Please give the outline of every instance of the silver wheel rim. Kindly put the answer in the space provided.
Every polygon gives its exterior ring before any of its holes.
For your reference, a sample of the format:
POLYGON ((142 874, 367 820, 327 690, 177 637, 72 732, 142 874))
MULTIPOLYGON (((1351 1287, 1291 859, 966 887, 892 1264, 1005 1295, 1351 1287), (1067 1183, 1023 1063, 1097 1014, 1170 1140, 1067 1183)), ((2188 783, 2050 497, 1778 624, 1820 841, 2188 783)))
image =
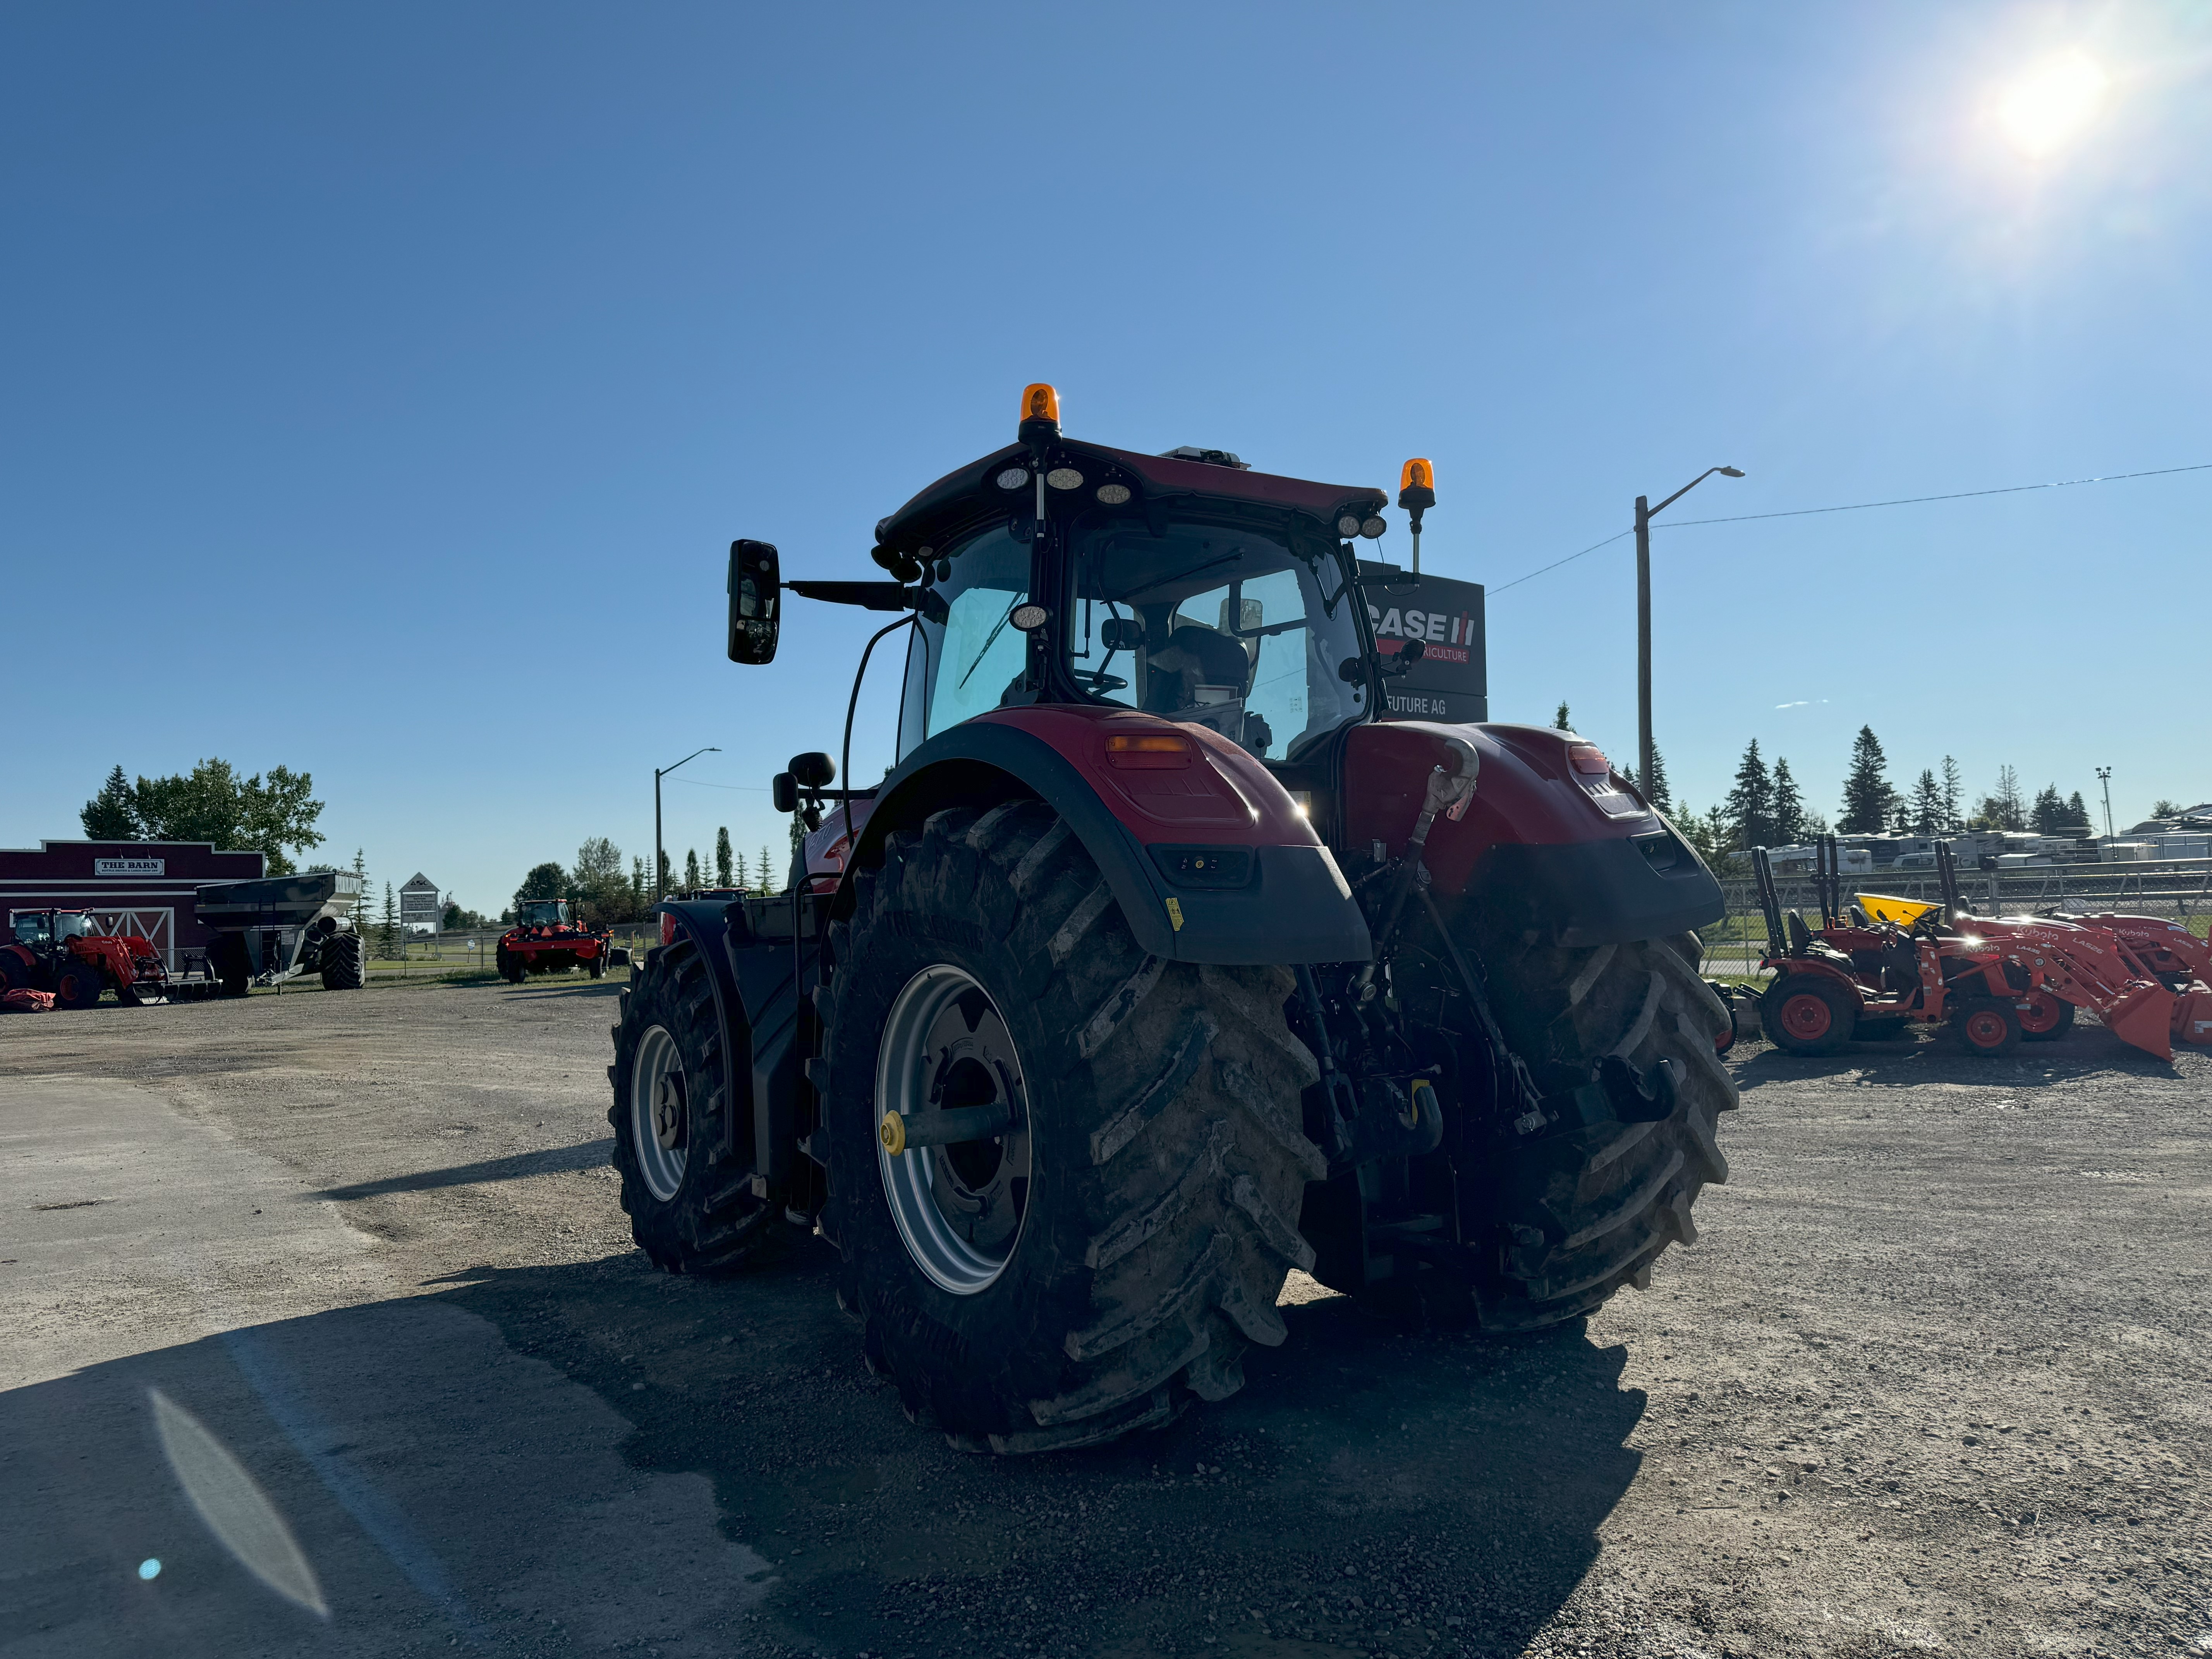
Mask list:
POLYGON ((935 1285, 955 1295, 976 1295, 999 1279, 1013 1257, 1024 1230, 1033 1171, 1030 1117, 1018 1059, 1006 1024, 987 992, 963 969, 940 963, 915 975, 895 1000, 880 1039, 875 1097, 877 1122, 889 1111, 915 1118, 938 1108, 1003 1102, 1012 1110, 1012 1126, 1000 1137, 954 1146, 913 1148, 894 1155, 876 1138, 879 1170, 890 1212, 914 1262, 935 1285))
POLYGON ((639 1041, 633 1061, 631 1105, 632 1133, 641 1173, 652 1196, 663 1203, 673 1200, 684 1176, 688 1137, 688 1091, 679 1052, 671 1033, 657 1024, 648 1029, 639 1041))

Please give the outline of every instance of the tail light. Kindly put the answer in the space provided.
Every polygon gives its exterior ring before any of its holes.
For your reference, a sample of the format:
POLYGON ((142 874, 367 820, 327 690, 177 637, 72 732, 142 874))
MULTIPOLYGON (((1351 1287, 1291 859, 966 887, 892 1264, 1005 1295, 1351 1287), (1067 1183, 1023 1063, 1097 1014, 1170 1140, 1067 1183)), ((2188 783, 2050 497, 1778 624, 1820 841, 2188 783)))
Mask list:
POLYGON ((1174 732, 1113 733, 1105 739, 1106 757, 1109 765, 1127 769, 1183 769, 1190 765, 1196 749, 1191 740, 1174 732))
POLYGON ((1589 776, 1604 777, 1611 772, 1610 762, 1596 745, 1586 743, 1577 743, 1570 745, 1568 751, 1570 763, 1577 773, 1589 776))
POLYGON ((676 922, 673 914, 664 910, 659 916, 660 943, 664 945, 672 945, 675 939, 676 922))

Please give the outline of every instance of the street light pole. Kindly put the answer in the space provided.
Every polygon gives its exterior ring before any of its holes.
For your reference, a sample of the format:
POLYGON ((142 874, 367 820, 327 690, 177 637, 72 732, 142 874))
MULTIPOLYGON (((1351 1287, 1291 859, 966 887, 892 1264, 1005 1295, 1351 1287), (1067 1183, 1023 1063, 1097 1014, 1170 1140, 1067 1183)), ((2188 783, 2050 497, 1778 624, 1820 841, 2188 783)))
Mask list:
POLYGON ((1638 783, 1648 797, 1651 788, 1654 771, 1654 744, 1652 726, 1650 526, 1651 519, 1715 472, 1735 479, 1745 476, 1744 472, 1732 466, 1713 466, 1654 507, 1649 506, 1647 497, 1640 495, 1635 501, 1635 527, 1637 552, 1638 750, 1638 783))
POLYGON ((661 779, 703 752, 720 752, 718 747, 709 746, 695 751, 672 765, 655 769, 655 901, 665 896, 666 861, 663 843, 661 779))
POLYGON ((2104 812, 2107 824, 2107 842, 2115 838, 2111 805, 2109 783, 2112 769, 2109 767, 2097 767, 2095 771, 2102 787, 2104 812))

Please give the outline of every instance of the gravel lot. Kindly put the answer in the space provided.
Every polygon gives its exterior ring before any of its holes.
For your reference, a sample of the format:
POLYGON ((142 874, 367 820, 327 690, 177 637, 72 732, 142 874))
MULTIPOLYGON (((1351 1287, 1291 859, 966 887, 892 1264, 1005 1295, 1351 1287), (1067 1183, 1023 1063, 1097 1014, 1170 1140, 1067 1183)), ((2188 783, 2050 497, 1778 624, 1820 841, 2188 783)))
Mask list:
POLYGON ((1992 1065, 1932 1042, 1872 1044, 1827 1062, 1738 1046, 1744 1109, 1722 1125, 1733 1178, 1698 1205, 1705 1239, 1583 1327, 1506 1342, 1389 1328, 1301 1278, 1286 1292, 1289 1344, 1255 1356, 1245 1393, 1156 1436, 1101 1450, 1010 1462, 964 1455, 906 1421, 834 1305, 826 1250, 795 1231, 780 1261, 727 1282, 666 1279, 631 1250, 607 1162, 605 1067, 617 985, 566 982, 258 995, 244 1002, 0 1018, 0 1654, 502 1652, 915 1656, 2124 1654, 2212 1652, 2212 1506, 2205 1493, 2212 1057, 2191 1051, 2166 1067, 2086 1024, 2069 1042, 1992 1065), (179 1483, 178 1410, 254 1478, 297 1547, 240 1532, 277 1594, 217 1544, 179 1483))

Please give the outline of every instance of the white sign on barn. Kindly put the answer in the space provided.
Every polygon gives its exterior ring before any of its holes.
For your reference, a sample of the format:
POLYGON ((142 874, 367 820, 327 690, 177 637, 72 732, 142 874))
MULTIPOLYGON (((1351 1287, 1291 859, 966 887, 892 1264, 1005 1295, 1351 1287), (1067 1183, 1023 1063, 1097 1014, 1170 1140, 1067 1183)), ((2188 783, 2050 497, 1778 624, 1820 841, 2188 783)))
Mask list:
POLYGON ((399 913, 402 927, 411 930, 438 931, 442 916, 443 909, 439 886, 418 872, 399 889, 399 913))

